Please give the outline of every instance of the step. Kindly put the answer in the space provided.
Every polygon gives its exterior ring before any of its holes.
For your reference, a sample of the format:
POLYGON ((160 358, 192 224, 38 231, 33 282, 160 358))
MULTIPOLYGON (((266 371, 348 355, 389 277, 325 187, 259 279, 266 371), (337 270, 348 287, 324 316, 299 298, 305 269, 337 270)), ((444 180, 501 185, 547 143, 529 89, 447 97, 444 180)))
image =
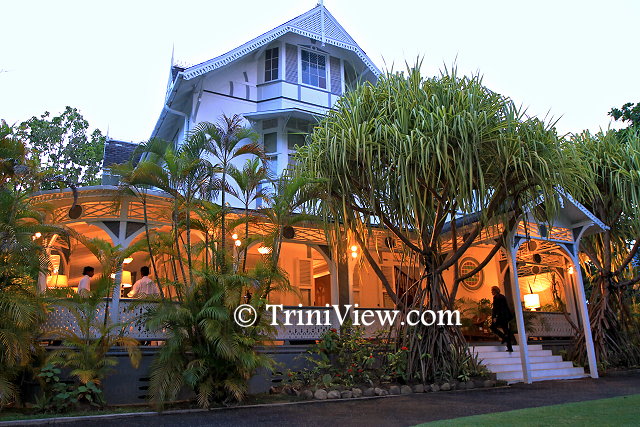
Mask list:
MULTIPOLYGON (((472 352, 480 353, 500 351, 506 351, 506 345, 488 345, 486 346, 474 346, 470 348, 472 352)), ((528 345, 529 351, 543 350, 542 345, 528 345)), ((514 351, 519 351, 520 345, 513 345, 514 351)))
MULTIPOLYGON (((498 359, 503 358, 507 359, 520 358, 520 353, 514 349, 514 351, 510 353, 505 351, 497 352, 488 352, 480 354, 476 353, 475 355, 480 359, 484 360, 491 359, 498 359)), ((537 357, 552 356, 551 350, 530 350, 528 353, 529 357, 537 357)))
MULTIPOLYGON (((567 377, 578 377, 584 375, 584 369, 581 367, 575 367, 574 366, 561 368, 549 369, 531 370, 532 380, 553 379, 557 379, 560 377, 566 378, 567 377)), ((496 376, 498 380, 515 381, 523 381, 523 374, 521 370, 513 370, 515 371, 497 372, 496 376)))
MULTIPOLYGON (((566 361, 555 361, 551 362, 534 363, 530 364, 531 370, 534 371, 549 369, 556 369, 569 368, 573 367, 572 362, 566 361)), ((502 372, 517 371, 522 372, 521 370, 522 364, 508 363, 510 364, 495 364, 487 365, 487 368, 492 372, 497 373, 502 372)))
MULTIPOLYGON (((507 357, 503 358, 495 358, 481 359, 480 361, 485 365, 489 366, 509 364, 521 364, 521 360, 520 357, 515 358, 511 357, 507 357)), ((557 355, 550 355, 548 356, 537 356, 529 358, 529 362, 533 364, 543 363, 558 362, 562 362, 563 360, 561 356, 557 355)))

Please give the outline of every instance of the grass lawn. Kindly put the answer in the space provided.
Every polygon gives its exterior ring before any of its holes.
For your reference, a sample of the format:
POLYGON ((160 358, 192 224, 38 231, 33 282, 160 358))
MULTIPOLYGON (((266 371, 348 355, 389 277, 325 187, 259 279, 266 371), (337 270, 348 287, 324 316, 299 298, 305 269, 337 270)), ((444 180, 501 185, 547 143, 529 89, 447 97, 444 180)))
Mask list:
POLYGON ((570 425, 596 425, 601 426, 640 425, 640 394, 589 401, 525 409, 466 417, 423 424, 425 426, 494 426, 547 426, 570 425))

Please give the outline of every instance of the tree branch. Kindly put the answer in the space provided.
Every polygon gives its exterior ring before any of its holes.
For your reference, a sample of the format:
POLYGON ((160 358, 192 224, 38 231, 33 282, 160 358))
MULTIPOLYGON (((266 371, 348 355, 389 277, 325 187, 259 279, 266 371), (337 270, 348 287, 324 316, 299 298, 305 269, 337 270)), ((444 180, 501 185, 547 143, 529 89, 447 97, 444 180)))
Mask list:
POLYGON ((638 251, 638 250, 640 246, 640 237, 639 235, 636 239, 635 243, 627 256, 623 262, 619 267, 613 274, 617 276, 621 274, 622 272, 633 259, 638 251))

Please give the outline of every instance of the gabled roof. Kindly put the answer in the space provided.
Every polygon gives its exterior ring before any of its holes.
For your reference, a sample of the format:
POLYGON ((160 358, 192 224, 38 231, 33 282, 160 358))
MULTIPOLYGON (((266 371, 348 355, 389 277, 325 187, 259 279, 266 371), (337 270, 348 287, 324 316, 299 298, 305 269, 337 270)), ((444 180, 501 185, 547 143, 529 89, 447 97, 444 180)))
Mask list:
POLYGON ((307 37, 354 52, 376 76, 380 75, 380 71, 351 37, 323 5, 320 4, 307 12, 222 55, 186 69, 181 73, 184 79, 189 80, 219 68, 232 62, 256 50, 287 33, 294 33, 307 37))

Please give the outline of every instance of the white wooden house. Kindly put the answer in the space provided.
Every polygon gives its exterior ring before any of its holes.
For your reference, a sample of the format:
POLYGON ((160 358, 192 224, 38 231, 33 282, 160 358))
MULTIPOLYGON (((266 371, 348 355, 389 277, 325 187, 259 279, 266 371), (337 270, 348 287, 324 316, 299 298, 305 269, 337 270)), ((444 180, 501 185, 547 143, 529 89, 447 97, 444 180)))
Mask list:
MULTIPOLYGON (((279 175, 287 166, 295 146, 304 144, 304 134, 317 119, 323 116, 351 86, 359 81, 375 82, 380 72, 349 34, 321 4, 307 12, 217 57, 190 67, 172 65, 164 104, 151 136, 179 143, 201 121, 215 122, 223 115, 240 114, 259 134, 273 172, 279 175)), ((516 315, 520 345, 513 355, 502 356, 503 348, 487 346, 475 350, 504 379, 514 381, 585 376, 581 368, 576 369, 537 346, 527 348, 527 336, 568 338, 575 333, 570 324, 586 331, 590 376, 598 377, 583 285, 576 250, 583 235, 603 230, 605 226, 569 195, 558 189, 562 208, 551 229, 539 224, 530 216, 524 216, 511 234, 509 246, 461 289, 460 296, 475 300, 491 297, 490 286, 499 285, 511 299, 516 315), (569 320, 558 313, 541 313, 537 324, 525 326, 524 295, 536 293, 543 305, 559 297, 566 306, 569 320)), ((272 302, 292 306, 323 307, 327 304, 357 304, 362 308, 387 309, 391 304, 382 284, 369 268, 358 262, 358 252, 345 263, 332 259, 323 231, 318 228, 300 226, 283 245, 281 267, 289 273, 291 283, 299 290, 298 294, 273 294, 272 302)), ((142 211, 139 201, 125 200, 116 207, 112 202, 116 187, 105 185, 79 189, 79 202, 83 207, 82 215, 72 218, 67 214, 74 199, 70 191, 52 191, 35 196, 54 205, 54 221, 67 225, 88 236, 100 236, 125 247, 144 236, 142 211)), ((82 266, 97 263, 86 249, 76 247, 51 250, 61 257, 61 272, 71 287, 80 280, 82 266)), ((380 247, 380 264, 389 281, 398 288, 402 268, 386 235, 378 232, 370 243, 373 250, 380 247)), ((149 197, 149 226, 166 230, 170 225, 167 195, 155 193, 149 197)), ((281 328, 277 338, 285 342, 314 339, 331 326, 281 328)), ((461 268, 472 268, 489 250, 493 230, 486 230, 461 263, 461 268)), ((131 315, 123 309, 129 303, 116 292, 112 306, 116 319, 131 315)), ((145 340, 163 338, 156 333, 137 327, 131 334, 145 340)), ((147 262, 142 254, 124 269, 133 273, 147 262)), ((61 311, 52 315, 52 325, 71 327, 61 311)), ((250 263, 260 256, 255 246, 248 249, 250 263)))

